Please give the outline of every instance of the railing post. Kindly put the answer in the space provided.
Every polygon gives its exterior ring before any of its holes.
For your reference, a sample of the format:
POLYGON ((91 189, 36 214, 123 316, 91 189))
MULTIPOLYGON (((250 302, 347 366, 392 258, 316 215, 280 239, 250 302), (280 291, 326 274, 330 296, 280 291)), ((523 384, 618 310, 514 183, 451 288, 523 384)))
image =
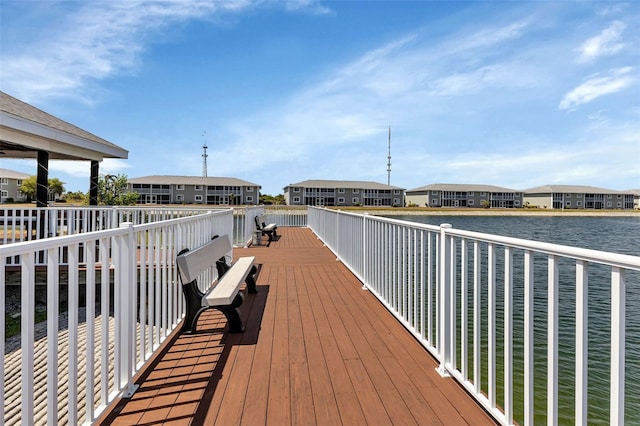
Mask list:
POLYGON ((136 326, 136 307, 137 293, 136 266, 137 248, 135 242, 133 226, 133 222, 121 222, 120 228, 127 229, 127 233, 121 237, 120 251, 119 255, 120 261, 120 285, 118 290, 121 307, 120 327, 121 356, 120 385, 126 383, 123 388, 123 398, 130 398, 138 387, 131 382, 135 366, 136 347, 135 342, 136 338, 135 334, 136 326))
POLYGON ((368 240, 367 235, 367 221, 368 215, 366 212, 363 216, 363 229, 362 247, 363 265, 363 283, 362 290, 367 290, 367 284, 369 281, 369 269, 367 264, 368 260, 368 250, 371 244, 368 240))
POLYGON ((439 263, 440 267, 439 298, 437 302, 439 306, 439 324, 438 322, 439 336, 438 350, 440 357, 440 364, 437 370, 440 375, 447 378, 451 375, 446 366, 451 361, 454 354, 451 354, 450 341, 451 343, 451 322, 450 311, 451 307, 450 303, 451 273, 451 252, 450 248, 451 244, 451 237, 446 235, 446 230, 452 228, 452 224, 440 224, 440 240, 439 263))

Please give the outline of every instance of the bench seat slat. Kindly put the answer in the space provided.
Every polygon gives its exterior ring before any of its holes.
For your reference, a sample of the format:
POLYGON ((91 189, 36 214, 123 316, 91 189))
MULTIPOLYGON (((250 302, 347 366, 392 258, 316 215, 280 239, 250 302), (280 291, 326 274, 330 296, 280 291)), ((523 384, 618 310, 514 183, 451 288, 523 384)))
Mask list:
POLYGON ((255 260, 254 256, 239 258, 225 274, 206 294, 202 301, 202 306, 228 305, 232 303, 235 296, 238 292, 240 285, 243 283, 250 272, 255 260))

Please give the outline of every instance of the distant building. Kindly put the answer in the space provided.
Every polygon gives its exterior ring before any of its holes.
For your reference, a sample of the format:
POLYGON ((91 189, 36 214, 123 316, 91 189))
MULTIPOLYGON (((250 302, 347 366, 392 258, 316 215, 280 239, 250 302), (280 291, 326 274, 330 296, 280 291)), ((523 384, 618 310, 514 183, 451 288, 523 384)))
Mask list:
POLYGON ((626 191, 624 192, 629 192, 633 193, 634 197, 634 209, 639 210, 640 210, 640 189, 631 189, 633 190, 626 191))
POLYGON ((12 201, 19 202, 23 202, 27 200, 27 198, 20 189, 22 181, 30 177, 31 175, 15 171, 0 168, 0 202, 4 203, 12 201))
POLYGON ((523 195, 521 191, 500 187, 488 185, 460 184, 445 184, 439 183, 420 187, 406 191, 406 195, 407 203, 412 203, 419 206, 436 207, 459 207, 480 208, 484 207, 501 208, 521 208, 523 205, 523 195))
POLYGON ((536 206, 542 208, 565 209, 634 209, 634 191, 618 191, 595 187, 587 186, 561 185, 546 185, 524 190, 524 201, 532 206, 536 206))
POLYGON ((284 194, 286 205, 336 206, 396 206, 400 207, 404 206, 404 188, 374 182, 360 181, 316 180, 307 180, 284 187, 284 194))
POLYGON ((138 204, 195 204, 218 205, 258 205, 261 185, 234 178, 224 177, 208 177, 174 176, 165 175, 161 176, 150 176, 128 179, 128 190, 139 194, 138 204))

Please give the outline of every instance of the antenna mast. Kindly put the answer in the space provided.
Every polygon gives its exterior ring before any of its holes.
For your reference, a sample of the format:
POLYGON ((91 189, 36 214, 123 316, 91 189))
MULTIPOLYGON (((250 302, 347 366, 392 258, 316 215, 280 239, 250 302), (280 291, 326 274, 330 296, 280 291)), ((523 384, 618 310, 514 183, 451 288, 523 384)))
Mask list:
POLYGON ((388 181, 388 185, 390 185, 391 165, 391 130, 389 125, 388 140, 388 161, 387 165, 388 181))
POLYGON ((208 157, 207 153, 206 134, 206 130, 203 135, 204 139, 205 139, 204 144, 202 147, 203 148, 203 152, 202 156, 203 160, 202 167, 202 177, 207 177, 207 169, 208 171, 207 164, 207 157, 208 157))

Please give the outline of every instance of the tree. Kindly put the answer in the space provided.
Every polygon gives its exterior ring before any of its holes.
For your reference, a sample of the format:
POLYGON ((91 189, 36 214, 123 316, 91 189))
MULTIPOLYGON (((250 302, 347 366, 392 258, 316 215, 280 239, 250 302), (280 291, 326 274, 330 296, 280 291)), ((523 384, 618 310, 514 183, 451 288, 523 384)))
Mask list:
POLYGON ((138 199, 138 194, 134 192, 127 192, 127 175, 100 175, 98 181, 98 202, 102 205, 135 205, 138 199))
POLYGON ((61 196, 64 192, 64 185, 62 181, 61 181, 57 178, 53 178, 48 180, 48 185, 49 189, 48 190, 49 194, 55 194, 59 196, 61 196))
POLYGON ((29 202, 36 197, 37 185, 37 180, 36 176, 31 176, 22 180, 22 185, 20 186, 20 190, 27 198, 29 202))
MULTIPOLYGON (((37 196, 37 176, 31 176, 23 180, 20 189, 30 202, 32 200, 37 196)), ((62 195, 64 192, 64 183, 57 178, 48 179, 48 195, 53 194, 62 195)))

